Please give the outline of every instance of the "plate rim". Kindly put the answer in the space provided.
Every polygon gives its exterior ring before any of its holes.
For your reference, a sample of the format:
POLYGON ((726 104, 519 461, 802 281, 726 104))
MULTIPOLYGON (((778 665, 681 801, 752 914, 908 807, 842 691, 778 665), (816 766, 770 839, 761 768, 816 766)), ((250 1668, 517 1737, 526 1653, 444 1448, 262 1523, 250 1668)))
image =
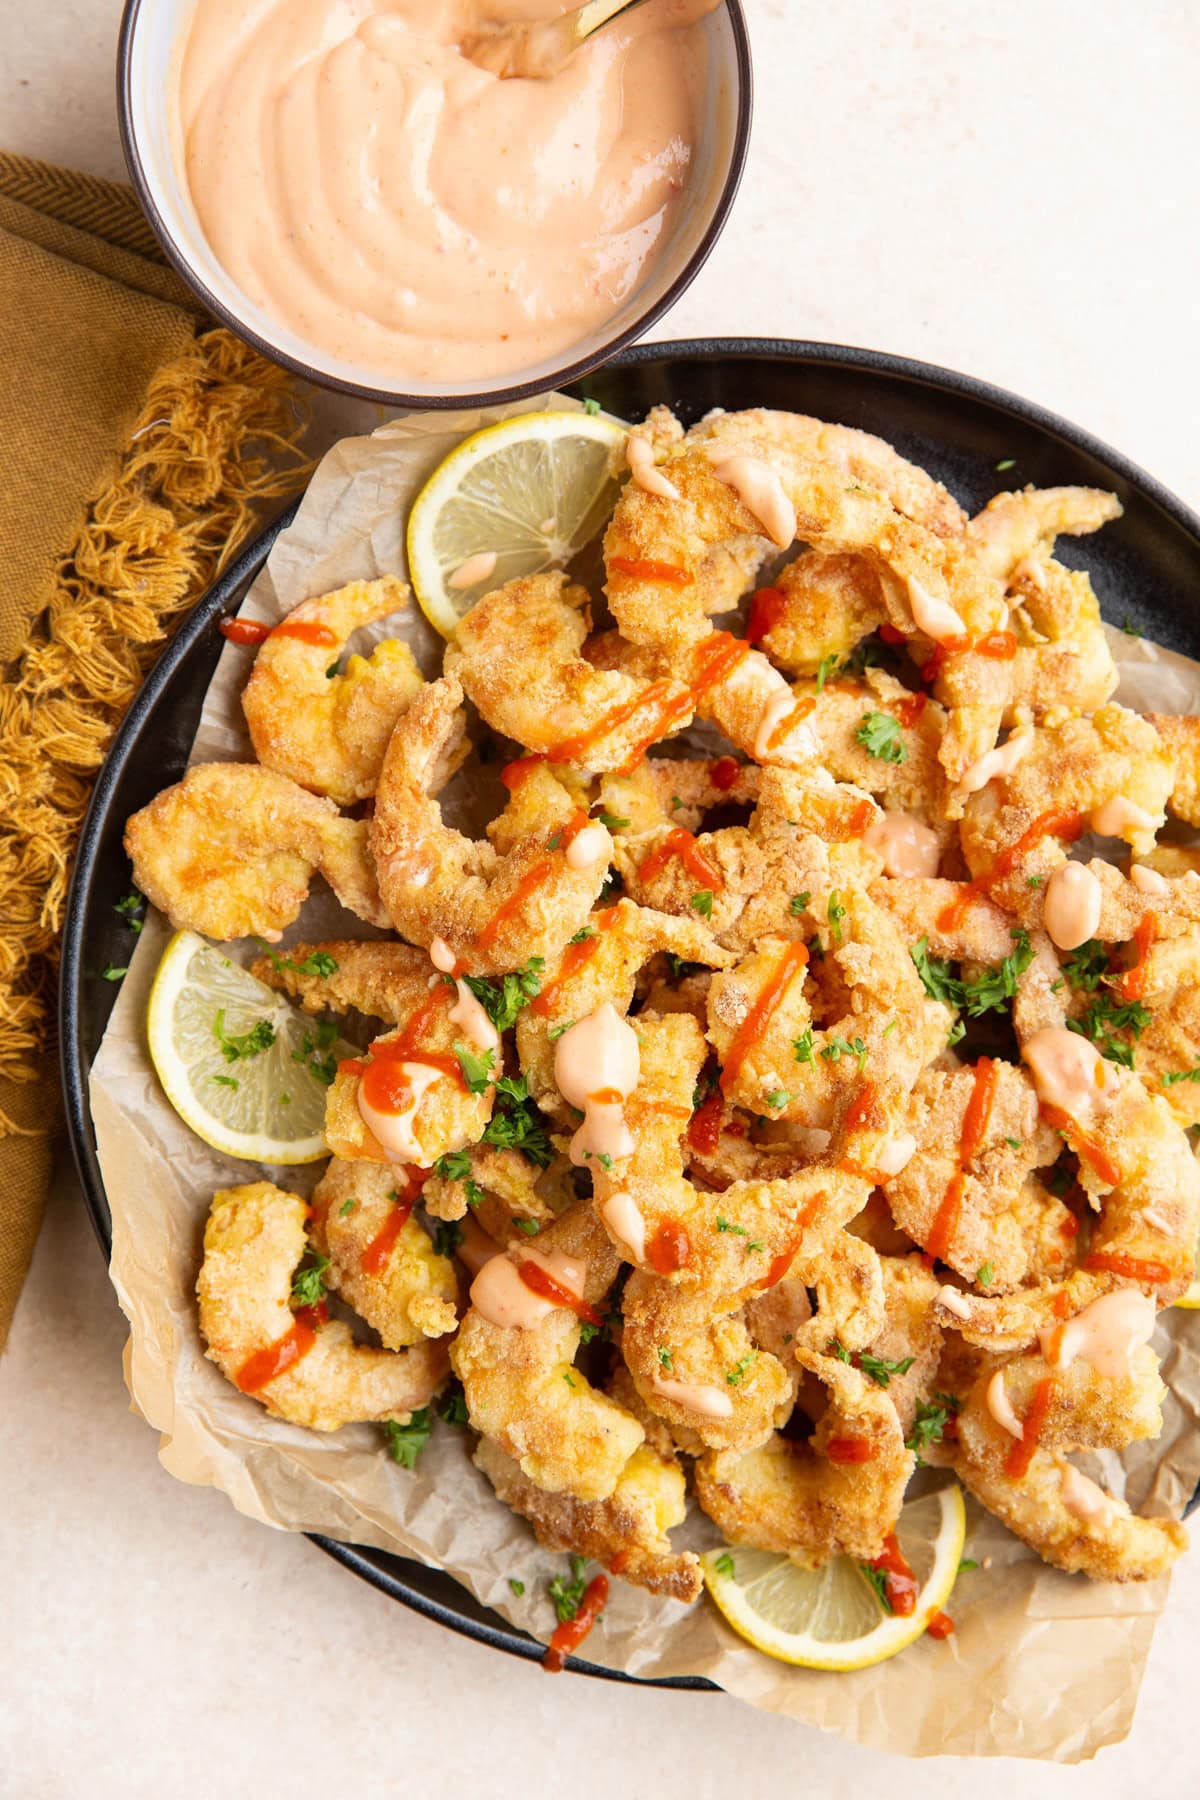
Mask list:
MULTIPOLYGON (((232 610, 231 603, 261 568, 280 533, 292 522, 304 497, 303 491, 249 542, 182 619, 147 674, 113 737, 95 780, 76 846, 62 935, 57 1015, 59 1068, 71 1154, 93 1229, 107 1258, 111 1253, 110 1216, 96 1151, 88 1098, 90 1067, 80 1040, 78 996, 83 979, 84 920, 110 797, 145 720, 165 686, 214 619, 232 610)), ((716 336, 637 343, 588 373, 600 380, 608 371, 661 361, 702 363, 726 359, 773 359, 820 368, 860 370, 965 398, 1031 425, 1105 465, 1184 530, 1200 554, 1200 515, 1161 481, 1107 442, 1045 406, 971 374, 890 352, 813 340, 765 337, 716 336)), ((545 1645, 495 1616, 496 1624, 460 1613, 372 1561, 372 1551, 310 1532, 310 1541, 346 1568, 412 1610, 470 1639, 529 1662, 541 1660, 545 1645)), ((571 1656, 566 1665, 571 1672, 638 1685, 689 1690, 722 1691, 703 1675, 642 1678, 571 1656)), ((585 376, 560 390, 585 398, 589 379, 585 376)), ((1190 1512, 1200 1497, 1200 1488, 1185 1511, 1190 1512)))

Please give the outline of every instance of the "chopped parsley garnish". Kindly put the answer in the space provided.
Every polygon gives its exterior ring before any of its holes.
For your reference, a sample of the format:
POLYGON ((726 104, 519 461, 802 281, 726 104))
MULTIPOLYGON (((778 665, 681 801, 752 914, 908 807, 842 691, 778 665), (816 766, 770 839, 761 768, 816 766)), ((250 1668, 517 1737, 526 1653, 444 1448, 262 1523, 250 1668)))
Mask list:
POLYGON ((593 816, 607 829, 611 832, 617 832, 628 828, 631 824, 630 818, 613 814, 603 806, 593 816))
POLYGON ((663 1368, 669 1371, 673 1371, 673 1357, 671 1351, 664 1347, 660 1346, 657 1353, 660 1364, 663 1368))
POLYGON ((1123 622, 1122 627, 1123 632, 1133 638, 1140 639, 1142 634, 1133 622, 1128 614, 1126 615, 1123 622))
POLYGON ((436 1402, 438 1414, 446 1423, 457 1426, 469 1424, 469 1414, 461 1382, 454 1380, 449 1383, 436 1402))
POLYGON ((774 1110, 779 1110, 789 1103, 791 1096, 787 1090, 776 1089, 766 1095, 766 1105, 774 1110))
POLYGON ((337 1029, 332 1021, 320 1021, 313 1032, 304 1032, 300 1051, 292 1051, 292 1060, 305 1066, 325 1086, 331 1086, 337 1074, 337 1060, 331 1049, 337 1038, 337 1029))
POLYGON ((792 896, 790 903, 790 913, 794 916, 802 914, 809 904, 811 899, 811 891, 806 890, 792 896))
POLYGON ((614 897, 622 894, 624 890, 624 882, 618 871, 614 868, 610 868, 604 878, 598 898, 598 904, 605 907, 614 897))
POLYGON ((275 1040, 275 1028, 269 1019, 259 1019, 249 1032, 238 1034, 229 1034, 224 1029, 225 1009, 219 1009, 215 1016, 213 1030, 221 1048, 224 1059, 230 1062, 259 1055, 271 1047, 275 1040))
POLYGON ((294 1275, 291 1291, 291 1299, 299 1306, 316 1306, 323 1300, 325 1292, 324 1276, 330 1265, 330 1258, 310 1247, 294 1275))
POLYGON ((1023 1140, 1010 1136, 1006 1136, 1004 1140, 1011 1148, 1018 1151, 1023 1148, 1023 1140))
POLYGON ((508 1584, 512 1593, 517 1597, 522 1597, 525 1593, 525 1586, 524 1582, 516 1578, 509 1578, 508 1584))
POLYGON ((432 1431, 432 1425, 429 1408, 425 1407, 414 1411, 406 1425, 392 1419, 385 1422, 388 1455, 399 1465, 410 1470, 415 1468, 418 1458, 428 1442, 432 1431))
POLYGON ((910 948, 910 955, 929 997, 950 1005, 961 1004, 962 985, 953 975, 951 961, 930 955, 928 945, 929 941, 926 933, 910 948))
POLYGON ((1066 955, 1063 961, 1064 973, 1073 990, 1090 993, 1094 992, 1108 972, 1110 960, 1110 949, 1106 944, 1094 939, 1090 939, 1066 955))
POLYGON ((703 889, 695 893, 691 899, 691 906, 699 915, 705 918, 711 918, 713 903, 713 894, 711 890, 703 889))
POLYGON ((300 962, 289 962, 286 966, 303 975, 330 978, 338 969, 338 961, 328 952, 317 950, 312 952, 300 962))
POLYGON ((972 1558, 961 1558, 959 1562, 958 1569, 958 1573, 968 1572, 973 1570, 977 1570, 980 1566, 977 1560, 972 1558))
POLYGON ((582 942, 596 934, 593 928, 585 926, 578 931, 568 940, 570 944, 576 944, 582 942))
POLYGON ((331 679, 337 676, 340 671, 340 659, 336 659, 325 670, 326 679, 331 679))
POLYGON ((820 696, 827 681, 834 673, 838 667, 839 657, 836 652, 831 652, 820 660, 818 667, 816 679, 816 693, 820 696))
POLYGON ((569 1581, 561 1576, 554 1577, 548 1584, 548 1590, 558 1621, 562 1624, 574 1619, 582 1600, 585 1587, 584 1571, 586 1567, 586 1558, 573 1553, 570 1557, 571 1577, 569 1581))
POLYGON ((580 1342, 586 1345, 599 1333, 600 1328, 588 1321, 583 1321, 580 1325, 580 1342))
POLYGON ((474 1094, 485 1093, 492 1080, 491 1072, 495 1058, 495 1051, 491 1049, 479 1053, 456 1041, 451 1048, 460 1065, 468 1090, 474 1094))
POLYGON ((907 760, 908 751, 901 735, 900 722, 892 715, 879 711, 866 712, 855 732, 855 739, 872 757, 890 764, 901 764, 907 760))
POLYGON ((107 962, 101 974, 103 979, 111 982, 121 980, 128 972, 128 966, 118 967, 107 962))
POLYGON ((735 1564, 733 1555, 728 1551, 723 1551, 715 1560, 714 1566, 717 1572, 723 1576, 732 1578, 735 1573, 735 1564))
POLYGON ((966 1028, 962 1020, 956 1020, 947 1037, 947 1048, 952 1048, 962 1040, 965 1035, 966 1028))
POLYGON ((437 1221, 433 1241, 435 1253, 447 1257, 451 1256, 462 1241, 463 1235, 462 1229, 456 1221, 437 1221))
POLYGON ((672 794, 670 801, 670 810, 677 810, 682 808, 684 803, 679 794, 672 794))
POLYGON ((468 975, 463 977, 470 991, 483 1007, 493 1025, 502 1033, 514 1024, 520 1012, 539 994, 546 960, 540 956, 533 956, 520 970, 503 975, 498 981, 468 975))
POLYGON ((472 1165, 469 1155, 464 1149, 442 1154, 434 1163, 434 1173, 443 1179, 453 1181, 462 1180, 470 1174, 472 1165))
POLYGON ((219 1074, 211 1076, 210 1080, 215 1083, 229 1088, 235 1091, 239 1090, 240 1084, 236 1078, 219 1074))
POLYGON ((894 1611, 887 1591, 887 1576, 885 1570, 865 1562, 859 1564, 860 1570, 875 1592, 881 1607, 889 1616, 894 1611))
POLYGON ((601 411, 601 406, 598 400, 591 398, 585 398, 583 402, 583 408, 586 413, 593 416, 598 415, 601 411))
POLYGON ((561 847, 563 833, 561 828, 553 833, 547 841, 547 849, 553 851, 561 847))
POLYGON ((1135 1044, 1154 1015, 1140 1001, 1116 1002, 1105 992, 1096 992, 1080 1019, 1067 1019, 1067 1027, 1095 1044, 1105 1058, 1129 1069, 1134 1068, 1135 1044), (1113 1035, 1122 1032, 1132 1034, 1133 1041, 1113 1035))
POLYGON ((961 1409, 961 1403, 957 1397, 943 1392, 935 1392, 931 1401, 922 1401, 918 1403, 912 1430, 905 1440, 906 1447, 916 1452, 919 1460, 922 1450, 941 1442, 947 1425, 951 1417, 961 1409))
POLYGON ((739 1360, 730 1370, 726 1371, 725 1379, 729 1385, 738 1386, 742 1378, 751 1365, 757 1360, 758 1351, 750 1351, 739 1360))
POLYGON ((792 1041, 795 1060, 799 1063, 812 1063, 814 1059, 814 1040, 811 1026, 803 1034, 792 1041))
POLYGON ((836 1063, 843 1055, 857 1057, 860 1074, 864 1068, 869 1052, 861 1037, 856 1035, 853 1039, 849 1040, 839 1034, 832 1034, 827 1045, 820 1052, 823 1059, 836 1063))
POLYGON ((547 1168, 553 1157, 553 1151, 546 1133, 544 1121, 536 1106, 529 1097, 527 1077, 521 1076, 516 1078, 502 1077, 496 1084, 496 1109, 484 1129, 481 1141, 494 1147, 518 1149, 539 1168, 547 1168))
POLYGON ((146 898, 136 888, 115 904, 113 910, 121 916, 128 927, 136 933, 140 933, 143 927, 142 909, 147 905, 146 898))
POLYGON ((858 1358, 858 1367, 882 1388, 888 1388, 892 1376, 902 1376, 909 1370, 916 1359, 912 1356, 898 1360, 892 1360, 876 1357, 867 1352, 861 1352, 858 1358))
POLYGON ((478 1207, 486 1197, 484 1189, 476 1182, 469 1178, 464 1181, 464 1192, 468 1205, 473 1208, 478 1207))
POLYGON ((730 1221, 722 1216, 718 1215, 716 1225, 717 1233, 731 1233, 745 1237, 749 1235, 746 1228, 730 1221))
POLYGON ((571 1019, 550 1027, 547 1034, 550 1041, 555 1041, 573 1027, 576 1021, 571 1019))
POLYGON ((354 1211, 357 1205, 357 1199, 352 1196, 345 1201, 339 1209, 339 1217, 347 1217, 354 1211))
POLYGON ((527 1218, 513 1220, 514 1227, 524 1235, 529 1236, 538 1235, 540 1228, 539 1222, 534 1219, 527 1218))
POLYGON ((1192 1068, 1187 1070, 1165 1072, 1161 1075, 1160 1079, 1162 1086, 1171 1086, 1183 1081, 1192 1082, 1200 1082, 1200 1062, 1192 1068))
POLYGON ((833 890, 830 895, 827 908, 827 917, 829 924, 832 941, 837 945, 841 945, 843 941, 841 921, 846 915, 847 908, 841 903, 837 890, 833 890))
POLYGON ((563 1378, 566 1384, 573 1389, 576 1387, 576 1383, 570 1370, 563 1370, 563 1378))
POLYGON ((980 1266, 976 1272, 976 1281, 979 1286, 985 1287, 991 1284, 994 1278, 994 1271, 993 1264, 989 1261, 980 1266))
POLYGON ((995 463, 994 467, 997 472, 1006 472, 1016 466, 1016 459, 1012 457, 1008 457, 995 463))
POLYGON ((679 980, 685 979, 697 974, 706 972, 706 964, 688 961, 673 953, 667 952, 667 958, 673 979, 679 980))
POLYGON ((1009 932, 1014 942, 1014 950, 1002 960, 998 968, 985 970, 978 976, 961 984, 963 1002, 970 1017, 976 1018, 991 1010, 1000 1010, 1016 995, 1018 978, 1028 969, 1035 956, 1028 933, 1024 928, 1016 927, 1009 932))
POLYGON ((1026 876, 1026 886, 1032 889, 1036 889, 1042 885, 1044 877, 1040 875, 1026 876))

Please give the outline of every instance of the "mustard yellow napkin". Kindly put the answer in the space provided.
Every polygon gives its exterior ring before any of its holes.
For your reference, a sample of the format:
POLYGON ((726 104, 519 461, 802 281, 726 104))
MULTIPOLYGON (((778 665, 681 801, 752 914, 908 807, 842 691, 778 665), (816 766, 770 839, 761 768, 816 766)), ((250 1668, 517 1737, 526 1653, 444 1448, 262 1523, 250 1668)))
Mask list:
POLYGON ((0 488, 0 1172, 0 1349, 32 1254, 52 1165, 59 1108, 53 1041, 56 953, 76 835, 94 776, 116 726, 175 619, 195 600, 271 506, 296 491, 305 474, 302 407, 291 379, 224 330, 213 327, 163 259, 130 189, 0 151, 0 432, 4 478, 0 488))

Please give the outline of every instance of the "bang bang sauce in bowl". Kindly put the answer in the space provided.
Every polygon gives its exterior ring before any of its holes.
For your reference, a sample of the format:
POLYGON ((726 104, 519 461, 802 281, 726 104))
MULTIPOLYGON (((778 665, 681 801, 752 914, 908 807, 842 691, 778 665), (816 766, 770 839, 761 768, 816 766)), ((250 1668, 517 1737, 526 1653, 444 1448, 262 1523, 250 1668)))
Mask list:
POLYGON ((533 391, 602 360, 648 325, 700 266, 731 201, 745 150, 744 28, 718 0, 648 0, 594 35, 550 79, 502 78, 468 59, 460 45, 487 22, 553 20, 567 9, 555 0, 177 0, 129 0, 122 40, 122 102, 127 154, 143 200, 180 269, 219 313, 270 353, 319 381, 421 406, 533 391))

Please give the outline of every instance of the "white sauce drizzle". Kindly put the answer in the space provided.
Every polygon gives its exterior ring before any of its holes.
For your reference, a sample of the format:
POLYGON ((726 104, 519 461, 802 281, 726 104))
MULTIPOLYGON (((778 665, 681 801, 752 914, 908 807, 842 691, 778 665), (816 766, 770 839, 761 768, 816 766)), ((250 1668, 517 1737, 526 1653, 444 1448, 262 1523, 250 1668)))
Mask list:
POLYGON ((466 558, 452 573, 447 579, 447 585, 457 590, 464 590, 478 584, 487 579, 494 573, 498 560, 497 553, 493 551, 480 551, 466 558))
POLYGON ((487 1260, 471 1284, 470 1299, 472 1306, 489 1323, 502 1328, 531 1329, 538 1325, 555 1309, 552 1302, 533 1292, 521 1279, 515 1265, 508 1256, 496 1256, 487 1260))
POLYGON ((610 1196, 599 1208, 600 1217, 608 1228, 630 1252, 634 1261, 640 1263, 644 1261, 646 1237, 644 1217, 630 1193, 623 1190, 610 1196))
POLYGON ((1123 795, 1117 794, 1093 810, 1090 821, 1093 830, 1102 836, 1123 837, 1132 841, 1132 836, 1152 835, 1157 829, 1158 821, 1149 813, 1123 795))
POLYGON ((676 500, 681 498, 679 490, 655 465, 653 446, 646 438, 635 432, 631 432, 626 439, 625 449, 627 462, 634 482, 641 490, 658 497, 676 500))
POLYGON ((874 1159, 874 1166, 882 1175, 893 1176, 899 1174, 907 1165, 915 1153, 917 1146, 915 1137, 909 1133, 900 1133, 884 1140, 874 1159))
POLYGON ((1073 950, 1095 936, 1101 917, 1103 890, 1095 874, 1083 863, 1070 861, 1055 870, 1047 883, 1043 905, 1043 924, 1054 944, 1064 950, 1073 950))
POLYGON ((1060 1459, 1060 1498, 1065 1509, 1086 1523, 1094 1523, 1103 1530, 1111 1523, 1115 1510, 1114 1501, 1097 1484, 1068 1462, 1060 1459))
POLYGON ((864 840, 867 846, 878 851, 883 858, 885 874, 902 878, 929 878, 937 875, 940 856, 937 833, 913 816, 903 812, 885 812, 866 832, 864 840))
POLYGON ((1099 1052, 1082 1036, 1057 1027, 1038 1030, 1023 1047, 1022 1058, 1029 1066, 1040 1102, 1058 1107, 1075 1118, 1085 1118, 1093 1113, 1099 1102, 1105 1077, 1099 1052))
POLYGON ((915 578, 909 576, 907 583, 910 604, 917 629, 937 643, 967 634, 964 620, 945 600, 933 595, 915 578))
POLYGON ((1130 879, 1134 887, 1142 894, 1154 897, 1165 897, 1169 892, 1170 885, 1167 879, 1161 872, 1143 864, 1132 864, 1130 871, 1130 879))
POLYGON ((719 451, 709 453, 713 456, 713 471, 717 478, 734 489, 743 504, 761 524, 769 537, 780 548, 787 548, 795 539, 797 526, 796 511, 776 471, 761 459, 745 455, 725 457, 719 451))
POLYGON ((940 1288, 935 1298, 946 1310, 964 1322, 972 1317, 972 1309, 969 1302, 957 1288, 947 1284, 940 1288))
POLYGON ((1066 1369, 1077 1356, 1090 1364, 1101 1376, 1116 1380, 1130 1376, 1133 1352, 1151 1340, 1156 1320, 1156 1302, 1136 1288, 1124 1288, 1100 1297, 1060 1326, 1054 1326, 1038 1333, 1043 1355, 1052 1366, 1066 1369))
POLYGON ((568 867, 577 872, 592 867, 602 858, 607 858, 610 840, 606 828, 596 821, 584 827, 573 837, 566 850, 565 857, 568 867))
POLYGON ((985 1394, 987 1409, 995 1421, 1007 1432, 1018 1440, 1023 1438, 1023 1425, 1013 1409, 1005 1384, 1003 1368, 994 1373, 989 1382, 985 1394))
POLYGON ((584 1120, 572 1139, 570 1160, 579 1167, 591 1158, 610 1157, 615 1161, 630 1156, 636 1145, 624 1121, 623 1104, 636 1087, 640 1074, 640 1055, 636 1033, 607 1000, 596 1011, 572 1026, 558 1040, 555 1051, 555 1081, 566 1102, 584 1112, 584 1120))
POLYGON ((423 1159, 422 1150, 414 1134, 414 1122, 425 1094, 434 1084, 443 1078, 441 1071, 430 1064, 402 1062, 399 1070, 407 1079, 410 1092, 409 1105, 395 1113, 378 1111, 364 1096, 361 1082, 358 1087, 357 1102, 360 1116, 390 1161, 405 1163, 420 1163, 423 1159))
POLYGON ((1033 743, 1034 735, 1032 729, 1012 734, 1004 745, 991 750, 968 767, 958 785, 958 794, 965 795, 979 792, 993 779, 1011 775, 1026 755, 1033 743))
MULTIPOLYGON (((483 1007, 464 980, 456 977, 457 1000, 448 1015, 451 1021, 461 1026, 473 1049, 481 1052, 498 1048, 500 1041, 499 1033, 483 1007)), ((436 937, 430 946, 429 954, 435 968, 442 974, 453 975, 458 965, 453 952, 444 939, 436 937)))
POLYGON ((656 1376, 652 1384, 656 1393, 679 1406, 700 1416, 714 1419, 731 1417, 734 1409, 731 1396, 712 1385, 684 1382, 656 1376))

